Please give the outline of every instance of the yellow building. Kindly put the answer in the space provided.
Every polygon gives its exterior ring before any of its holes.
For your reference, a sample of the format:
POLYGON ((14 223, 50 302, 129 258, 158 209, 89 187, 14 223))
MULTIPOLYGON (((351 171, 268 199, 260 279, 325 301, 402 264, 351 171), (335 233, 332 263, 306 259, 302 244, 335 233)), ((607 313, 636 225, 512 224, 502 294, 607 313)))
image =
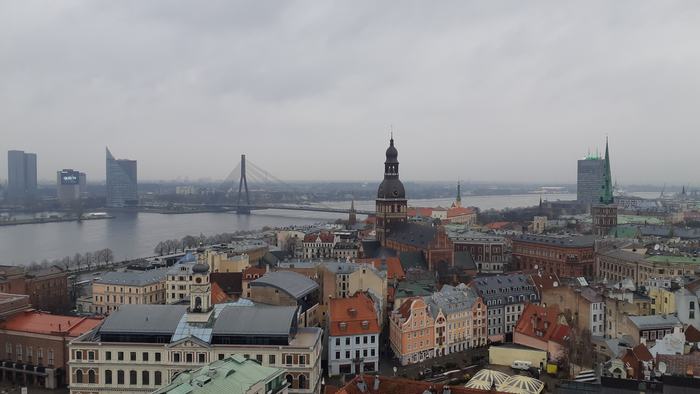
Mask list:
POLYGON ((167 270, 163 269, 142 271, 108 272, 103 274, 102 277, 95 280, 92 285, 92 297, 93 301, 92 312, 100 314, 108 314, 118 309, 120 305, 141 304, 161 304, 165 303, 165 286, 167 274, 167 270))
POLYGON ((205 253, 207 262, 213 272, 242 272, 250 266, 249 254, 230 255, 225 252, 214 251, 208 249, 205 253))
POLYGON ((513 365, 514 361, 520 361, 529 362, 532 367, 539 368, 544 368, 547 362, 547 352, 543 350, 528 347, 516 344, 505 344, 498 346, 489 346, 489 364, 495 365, 508 366, 513 365))
POLYGON ((651 310, 650 314, 654 315, 657 314, 671 314, 676 313, 675 293, 667 289, 658 287, 650 287, 648 290, 648 295, 651 300, 651 310))

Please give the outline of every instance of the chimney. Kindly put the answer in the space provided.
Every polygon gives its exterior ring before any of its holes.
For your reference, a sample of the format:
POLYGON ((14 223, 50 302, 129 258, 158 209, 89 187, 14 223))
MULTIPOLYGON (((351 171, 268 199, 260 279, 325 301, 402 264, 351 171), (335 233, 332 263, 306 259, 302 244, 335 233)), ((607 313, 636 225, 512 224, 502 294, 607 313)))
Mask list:
POLYGON ((644 345, 646 348, 646 338, 642 337, 640 337, 640 344, 644 345))

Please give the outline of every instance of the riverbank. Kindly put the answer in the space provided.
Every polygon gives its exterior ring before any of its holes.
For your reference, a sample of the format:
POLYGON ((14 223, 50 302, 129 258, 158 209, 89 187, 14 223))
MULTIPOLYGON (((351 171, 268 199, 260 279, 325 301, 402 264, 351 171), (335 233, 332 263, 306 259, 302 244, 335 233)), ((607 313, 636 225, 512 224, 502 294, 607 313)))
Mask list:
POLYGON ((95 220, 114 219, 116 216, 106 215, 102 215, 98 216, 72 217, 58 217, 36 218, 24 219, 6 220, 0 221, 0 226, 15 226, 31 224, 57 223, 62 222, 71 222, 90 221, 95 220))

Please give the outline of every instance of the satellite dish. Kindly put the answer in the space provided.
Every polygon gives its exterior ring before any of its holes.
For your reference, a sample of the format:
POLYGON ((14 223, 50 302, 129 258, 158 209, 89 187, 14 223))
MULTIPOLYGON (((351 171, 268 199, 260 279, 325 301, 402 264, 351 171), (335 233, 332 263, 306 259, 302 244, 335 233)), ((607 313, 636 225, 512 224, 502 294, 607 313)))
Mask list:
POLYGON ((663 374, 665 374, 667 370, 667 366, 665 362, 661 361, 660 363, 659 361, 658 370, 663 374))
POLYGON ((660 245, 659 244, 655 244, 654 246, 654 250, 658 251, 660 249, 660 245))

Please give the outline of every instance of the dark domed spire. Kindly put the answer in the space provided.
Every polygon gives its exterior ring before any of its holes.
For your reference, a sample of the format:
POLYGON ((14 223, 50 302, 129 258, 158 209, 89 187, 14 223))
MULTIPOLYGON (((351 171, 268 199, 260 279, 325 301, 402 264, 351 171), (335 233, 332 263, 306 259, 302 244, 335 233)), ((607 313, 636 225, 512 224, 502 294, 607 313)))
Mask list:
POLYGON ((390 144, 386 151, 386 155, 384 179, 380 185, 378 191, 378 198, 403 199, 405 198, 405 192, 403 184, 399 179, 399 172, 398 151, 394 145, 393 133, 390 140, 390 144))

